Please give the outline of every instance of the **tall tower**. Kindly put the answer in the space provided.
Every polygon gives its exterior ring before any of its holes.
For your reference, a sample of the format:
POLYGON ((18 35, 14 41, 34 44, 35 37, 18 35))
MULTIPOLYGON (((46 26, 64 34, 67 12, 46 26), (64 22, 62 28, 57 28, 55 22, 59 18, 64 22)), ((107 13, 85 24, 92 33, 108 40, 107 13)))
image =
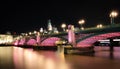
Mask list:
POLYGON ((48 21, 48 30, 49 32, 52 31, 53 27, 52 29, 52 26, 50 18, 48 21))

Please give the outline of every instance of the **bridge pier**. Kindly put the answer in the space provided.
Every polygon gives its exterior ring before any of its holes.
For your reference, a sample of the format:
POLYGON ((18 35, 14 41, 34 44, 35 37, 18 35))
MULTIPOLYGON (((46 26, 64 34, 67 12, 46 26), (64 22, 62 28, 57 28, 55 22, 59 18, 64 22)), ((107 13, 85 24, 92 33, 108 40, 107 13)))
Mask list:
POLYGON ((64 54, 64 46, 60 45, 61 46, 57 46, 57 52, 63 54, 64 54))
POLYGON ((113 39, 110 39, 110 51, 113 52, 114 50, 114 46, 113 48, 114 44, 113 39))
POLYGON ((75 37, 74 26, 72 25, 68 25, 68 42, 74 46, 75 48, 76 44, 76 40, 75 37))

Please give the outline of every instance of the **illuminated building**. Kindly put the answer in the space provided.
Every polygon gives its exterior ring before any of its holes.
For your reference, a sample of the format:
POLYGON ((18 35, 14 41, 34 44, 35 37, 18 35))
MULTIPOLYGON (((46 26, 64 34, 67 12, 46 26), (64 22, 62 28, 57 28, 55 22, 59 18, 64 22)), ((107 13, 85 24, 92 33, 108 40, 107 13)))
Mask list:
POLYGON ((11 35, 0 35, 0 44, 11 44, 13 41, 13 36, 11 35))
POLYGON ((50 18, 48 21, 48 31, 51 32, 52 32, 53 29, 52 26, 50 18))

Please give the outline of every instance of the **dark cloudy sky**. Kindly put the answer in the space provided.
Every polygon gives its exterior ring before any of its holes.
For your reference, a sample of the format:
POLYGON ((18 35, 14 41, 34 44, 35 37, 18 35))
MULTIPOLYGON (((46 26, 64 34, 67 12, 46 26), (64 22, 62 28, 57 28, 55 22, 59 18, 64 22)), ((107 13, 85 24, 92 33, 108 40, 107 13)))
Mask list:
MULTIPOLYGON (((29 1, 23 1, 19 0, 13 1, 10 0, 8 1, 1 2, 0 7, 0 17, 1 15, 0 24, 0 33, 5 33, 7 31, 16 32, 20 33, 23 32, 27 32, 35 30, 39 30, 40 27, 47 28, 47 20, 50 19, 51 19, 52 25, 53 25, 60 28, 61 23, 65 22, 65 23, 69 24, 73 24, 77 27, 79 27, 78 20, 80 19, 84 19, 86 20, 85 27, 91 27, 95 26, 100 23, 105 24, 110 24, 110 20, 109 15, 110 11, 115 10, 113 9, 120 11, 120 4, 119 0, 76 0, 78 1, 72 0, 52 0, 46 0, 42 1, 42 0, 37 1, 33 0, 32 1, 28 0, 29 1)), ((120 23, 120 14, 115 20, 116 23, 120 23)))

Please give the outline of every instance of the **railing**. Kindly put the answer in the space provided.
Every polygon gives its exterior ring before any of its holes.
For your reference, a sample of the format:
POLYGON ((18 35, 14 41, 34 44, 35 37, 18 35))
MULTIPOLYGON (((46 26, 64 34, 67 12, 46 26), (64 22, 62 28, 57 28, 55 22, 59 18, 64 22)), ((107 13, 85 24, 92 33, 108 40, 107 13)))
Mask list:
MULTIPOLYGON (((101 32, 105 31, 103 32, 107 31, 111 31, 111 33, 113 29, 113 31, 118 30, 120 30, 116 28, 120 28, 120 24, 114 24, 112 25, 107 25, 100 28, 95 27, 87 28, 83 29, 85 30, 79 30, 74 32, 77 34, 82 33, 87 34, 85 33, 90 33, 101 32)), ((57 36, 61 36, 69 34, 66 32, 60 32, 58 33, 54 33, 41 35, 39 36, 46 37, 57 36)), ((31 36, 37 36, 35 35, 28 35, 31 36)))
MULTIPOLYGON (((75 31, 76 35, 78 33, 91 33, 98 32, 102 32, 105 31, 103 32, 107 31, 111 31, 114 30, 112 31, 118 30, 120 30, 116 28, 120 28, 120 24, 114 24, 112 25, 108 25, 104 26, 101 28, 94 27, 88 28, 83 29, 85 30, 81 30, 75 31)), ((59 36, 57 35, 61 36, 66 34, 67 36, 67 32, 61 32, 57 33, 55 35, 55 33, 43 35, 46 36, 59 36)))

